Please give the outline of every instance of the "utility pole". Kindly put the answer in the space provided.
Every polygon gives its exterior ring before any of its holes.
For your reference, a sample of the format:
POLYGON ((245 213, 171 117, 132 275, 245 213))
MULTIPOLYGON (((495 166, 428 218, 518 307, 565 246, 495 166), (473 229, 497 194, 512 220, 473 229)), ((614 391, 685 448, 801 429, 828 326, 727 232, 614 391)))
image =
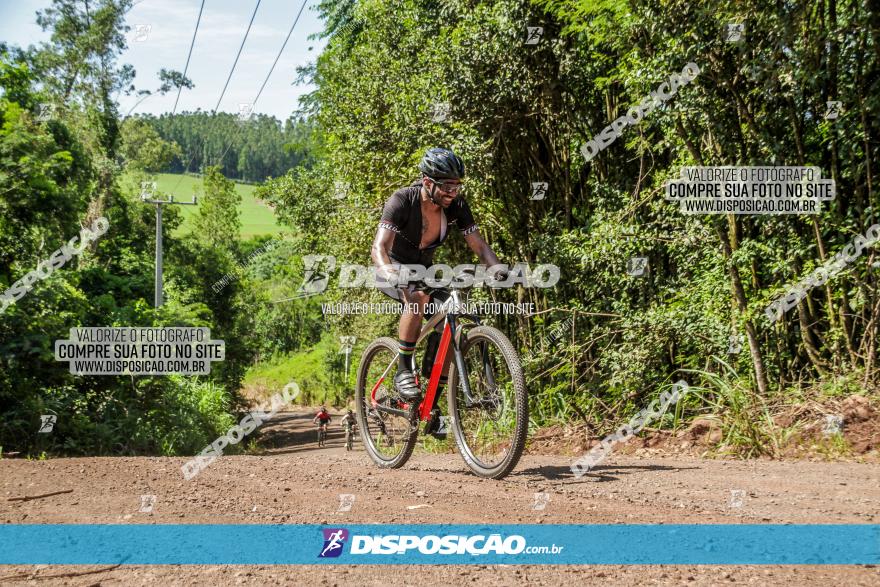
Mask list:
POLYGON ((193 196, 192 202, 175 202, 172 194, 168 200, 162 200, 152 199, 151 197, 155 192, 156 186, 156 182, 141 182, 141 198, 145 203, 156 205, 156 240, 155 263, 155 282, 154 305, 157 309, 163 304, 163 253, 162 230, 162 205, 197 205, 197 196, 193 196), (151 188, 148 193, 148 188, 151 188))
POLYGON ((345 374, 346 386, 348 385, 349 381, 351 360, 352 348, 356 340, 356 336, 340 336, 340 340, 342 344, 342 351, 345 355, 345 374))

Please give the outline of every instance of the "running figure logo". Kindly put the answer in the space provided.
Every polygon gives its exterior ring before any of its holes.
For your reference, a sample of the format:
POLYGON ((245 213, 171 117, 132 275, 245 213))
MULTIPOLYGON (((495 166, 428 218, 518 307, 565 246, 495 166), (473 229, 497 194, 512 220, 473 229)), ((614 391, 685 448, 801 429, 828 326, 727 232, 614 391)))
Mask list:
POLYGON ((334 270, 336 261, 334 256, 316 255, 305 255, 303 258, 305 269, 303 282, 297 292, 296 298, 303 298, 318 294, 326 290, 329 280, 329 274, 334 270), (323 269, 326 262, 327 270, 323 269))
POLYGON ((349 531, 345 529, 329 529, 322 529, 324 538, 323 548, 318 558, 327 558, 340 556, 343 550, 343 546, 349 535, 349 531))
POLYGON ((541 41, 543 33, 543 27, 527 27, 527 38, 525 42, 526 45, 536 45, 541 41))
POLYGON ((641 276, 645 273, 648 262, 648 257, 633 257, 627 261, 627 275, 636 277, 641 276))
POLYGON ((51 433, 57 420, 57 415, 41 415, 41 424, 38 433, 51 433))

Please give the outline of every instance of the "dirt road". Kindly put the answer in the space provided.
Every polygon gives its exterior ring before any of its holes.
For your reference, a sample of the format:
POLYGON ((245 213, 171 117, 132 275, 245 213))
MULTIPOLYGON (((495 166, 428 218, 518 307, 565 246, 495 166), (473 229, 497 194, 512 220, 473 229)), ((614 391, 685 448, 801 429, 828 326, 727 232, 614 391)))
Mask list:
MULTIPOLYGON (((379 471, 357 443, 353 452, 344 451, 342 433, 335 417, 327 449, 317 449, 310 412, 281 413, 264 429, 265 455, 221 457, 189 482, 180 473, 184 458, 68 458, 43 461, 1 460, 0 515, 1 523, 247 523, 323 524, 384 523, 541 523, 625 524, 640 523, 880 523, 880 464, 638 458, 613 455, 589 474, 576 480, 568 470, 569 457, 525 456, 513 475, 502 481, 481 480, 469 473, 458 455, 417 452, 402 471, 379 471), (74 492, 30 501, 7 501, 11 497, 42 494, 67 489, 74 492), (340 493, 355 495, 349 511, 341 511, 340 493)), ((875 566, 590 566, 339 566, 328 567, 282 566, 152 566, 96 567, 0 566, 0 582, 14 584, 115 585, 146 584, 223 586, 243 584, 318 585, 586 585, 716 585, 720 584, 791 585, 880 585, 880 569, 875 566)))

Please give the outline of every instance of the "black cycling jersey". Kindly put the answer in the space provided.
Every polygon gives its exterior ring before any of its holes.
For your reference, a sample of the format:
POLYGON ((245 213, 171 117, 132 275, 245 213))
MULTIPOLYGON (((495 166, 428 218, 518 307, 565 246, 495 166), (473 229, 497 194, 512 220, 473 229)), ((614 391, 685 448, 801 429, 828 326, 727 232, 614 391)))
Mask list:
POLYGON ((379 226, 397 233, 389 255, 394 262, 404 264, 421 264, 428 268, 432 263, 434 250, 444 242, 451 227, 457 227, 464 237, 478 229, 470 209, 466 201, 458 196, 449 207, 441 210, 441 225, 439 239, 424 249, 420 249, 422 225, 421 196, 422 180, 417 180, 411 186, 399 189, 386 201, 379 226))

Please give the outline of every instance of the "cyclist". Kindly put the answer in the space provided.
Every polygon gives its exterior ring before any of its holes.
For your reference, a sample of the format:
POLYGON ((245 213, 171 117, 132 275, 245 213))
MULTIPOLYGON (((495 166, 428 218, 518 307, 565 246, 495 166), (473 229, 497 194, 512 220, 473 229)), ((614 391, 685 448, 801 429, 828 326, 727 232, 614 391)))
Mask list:
MULTIPOLYGON (((398 271, 391 263, 431 266, 434 252, 444 241, 453 227, 459 230, 470 248, 488 268, 501 264, 496 255, 480 234, 467 201, 460 196, 465 170, 462 160, 450 150, 443 148, 430 148, 425 154, 418 167, 422 177, 410 185, 394 192, 386 202, 371 250, 371 257, 377 269, 377 280, 398 281, 398 271)), ((427 293, 410 284, 405 290, 392 287, 380 287, 383 293, 404 303, 399 328, 398 372, 394 379, 395 387, 403 399, 414 402, 422 396, 412 371, 412 358, 421 325, 427 304, 432 301, 427 293)), ((507 278, 507 270, 496 271, 495 278, 503 280, 507 278)), ((447 381, 448 369, 440 379, 439 394, 447 381)), ((444 298, 435 294, 433 302, 442 302, 444 298)))
POLYGON ((319 426, 319 446, 323 445, 322 432, 326 434, 327 427, 332 418, 331 417, 325 406, 321 406, 320 410, 316 414, 312 422, 319 426))
POLYGON ((340 425, 345 428, 346 438, 346 450, 352 450, 353 433, 355 425, 355 413, 350 409, 348 409, 347 414, 341 419, 340 425))

